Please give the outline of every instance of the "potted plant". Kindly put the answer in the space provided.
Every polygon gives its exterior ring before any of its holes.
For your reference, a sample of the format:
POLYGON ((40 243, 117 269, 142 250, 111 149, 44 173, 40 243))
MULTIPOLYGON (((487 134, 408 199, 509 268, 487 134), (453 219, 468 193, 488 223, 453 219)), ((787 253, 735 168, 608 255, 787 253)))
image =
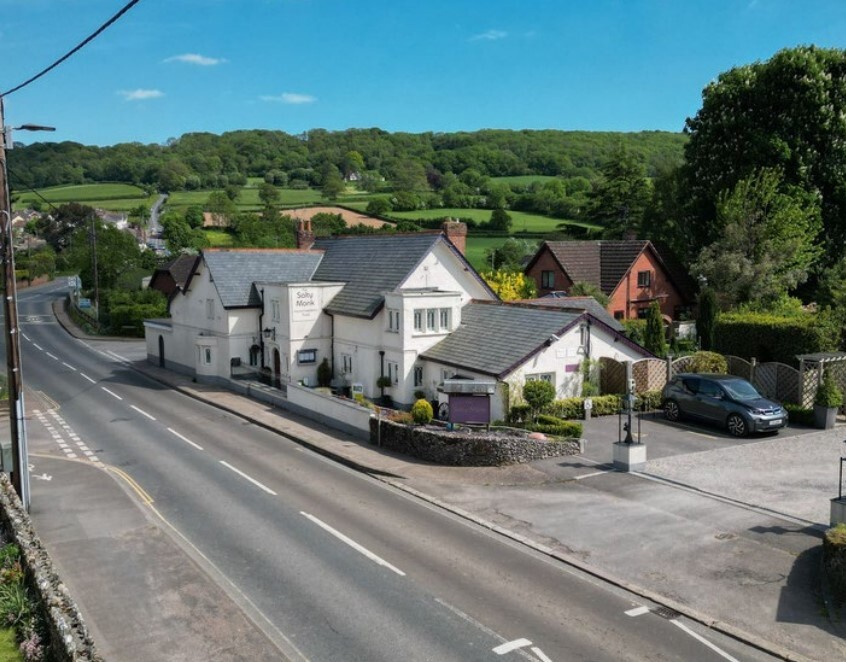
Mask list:
POLYGON ((825 371, 822 380, 817 389, 814 402, 814 415, 816 427, 822 429, 830 429, 834 427, 837 412, 843 403, 843 394, 835 383, 830 371, 825 371))
POLYGON ((377 380, 376 385, 380 390, 381 401, 384 406, 389 406, 392 402, 391 396, 385 396, 385 388, 388 388, 392 386, 392 382, 390 377, 386 375, 382 375, 377 380))

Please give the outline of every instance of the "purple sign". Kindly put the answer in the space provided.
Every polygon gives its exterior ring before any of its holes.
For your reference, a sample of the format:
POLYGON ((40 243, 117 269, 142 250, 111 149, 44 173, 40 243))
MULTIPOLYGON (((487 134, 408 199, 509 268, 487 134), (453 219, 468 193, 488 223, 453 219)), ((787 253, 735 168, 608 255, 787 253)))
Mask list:
POLYGON ((449 421, 452 423, 469 423, 486 424, 490 422, 490 397, 487 395, 473 395, 449 394, 449 421))

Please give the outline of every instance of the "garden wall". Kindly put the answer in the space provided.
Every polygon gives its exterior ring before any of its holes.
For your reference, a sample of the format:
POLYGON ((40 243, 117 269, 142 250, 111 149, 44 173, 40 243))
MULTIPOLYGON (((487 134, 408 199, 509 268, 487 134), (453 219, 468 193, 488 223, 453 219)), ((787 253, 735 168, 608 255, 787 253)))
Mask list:
POLYGON ((287 401, 283 406, 290 410, 334 428, 363 439, 367 439, 370 433, 370 421, 372 414, 371 410, 360 405, 354 401, 345 401, 331 395, 324 394, 309 388, 290 383, 287 387, 287 401))
POLYGON ((580 440, 556 441, 535 440, 524 437, 506 437, 499 434, 474 434, 443 431, 430 428, 407 426, 373 418, 370 422, 371 442, 379 444, 385 448, 438 464, 454 466, 500 466, 548 458, 579 454, 582 448, 580 440))
POLYGON ((0 527, 8 540, 15 543, 21 549, 21 560, 28 578, 30 588, 44 612, 49 630, 49 660, 57 662, 102 662, 103 658, 98 654, 78 609, 55 570, 50 557, 35 533, 29 516, 23 508, 6 475, 0 471, 0 527))

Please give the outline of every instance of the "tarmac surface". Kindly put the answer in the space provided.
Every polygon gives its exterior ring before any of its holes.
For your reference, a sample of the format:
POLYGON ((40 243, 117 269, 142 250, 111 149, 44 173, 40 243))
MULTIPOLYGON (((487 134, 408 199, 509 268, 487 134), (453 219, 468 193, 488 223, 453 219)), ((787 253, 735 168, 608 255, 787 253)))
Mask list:
MULTIPOLYGON (((613 416, 585 422, 586 452, 582 455, 498 468, 440 467, 391 452, 217 386, 201 384, 145 361, 142 344, 87 339, 125 357, 133 368, 171 387, 241 416, 531 546, 554 557, 784 659, 846 660, 846 628, 820 591, 821 536, 828 524, 829 500, 837 495, 839 457, 845 452, 846 425, 827 432, 790 427, 777 435, 737 440, 715 429, 645 417, 640 423, 641 440, 647 445, 648 463, 644 473, 618 473, 610 467, 612 443, 618 439, 619 421, 613 416)), ((32 513, 39 532, 60 569, 79 562, 81 541, 68 533, 78 527, 94 537, 113 526, 123 536, 132 536, 152 525, 137 513, 137 494, 113 481, 108 473, 90 468, 95 483, 126 505, 126 517, 105 520, 85 511, 91 502, 66 502, 53 513, 32 513), (79 519, 60 519, 76 511, 79 519)), ((166 603, 169 585, 151 578, 157 568, 180 575, 178 556, 168 557, 180 546, 166 536, 150 535, 151 569, 126 590, 157 591, 166 603)), ((265 643, 245 621, 237 646, 255 647, 257 660, 265 643)), ((60 474, 50 459, 34 457, 34 473, 60 474)), ((214 588, 197 584, 197 599, 215 603, 214 588)), ((210 610, 211 618, 237 618, 221 601, 220 613, 210 610)), ((209 642, 223 653, 207 659, 228 659, 226 642, 209 642)), ((191 566, 182 577, 190 585, 199 569, 191 566)))

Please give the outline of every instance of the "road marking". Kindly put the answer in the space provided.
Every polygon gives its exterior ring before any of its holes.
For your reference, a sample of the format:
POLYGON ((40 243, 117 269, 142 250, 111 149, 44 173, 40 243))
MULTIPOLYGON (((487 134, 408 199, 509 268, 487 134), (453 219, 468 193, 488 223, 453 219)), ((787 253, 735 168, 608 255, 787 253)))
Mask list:
POLYGON ((699 641, 725 659, 731 662, 739 662, 739 661, 697 633, 695 632, 679 621, 674 619, 670 621, 683 631, 699 641))
POLYGON ((144 503, 149 506, 154 502, 153 498, 128 474, 119 468, 112 466, 108 466, 107 469, 115 473, 126 481, 130 486, 139 496, 144 503))
POLYGON ((49 352, 45 352, 49 357, 54 359, 55 360, 59 361, 60 359, 56 356, 53 354, 49 352))
POLYGON ((108 354, 115 358, 121 362, 124 363, 128 363, 128 360, 122 356, 110 350, 108 350, 108 354))
POLYGON ((90 377, 85 374, 80 372, 80 375, 87 380, 92 383, 96 383, 96 381, 90 377))
POLYGON ((167 428, 169 432, 170 432, 177 437, 192 446, 201 451, 204 450, 203 447, 190 440, 171 428, 167 428))
POLYGON ((602 475, 609 473, 609 471, 599 471, 595 472, 583 475, 575 476, 575 480, 580 480, 591 477, 602 475))
POLYGON ((25 333, 21 333, 21 334, 26 340, 31 342, 31 340, 25 333))
POLYGON ((38 344, 33 342, 33 346, 38 349, 38 350, 43 351, 43 348, 39 345, 38 344))
POLYGON ((687 429, 689 430, 685 430, 690 434, 703 437, 709 439, 717 439, 717 437, 715 436, 700 432, 687 429))
POLYGON ((274 496, 278 494, 277 493, 238 469, 225 461, 220 460, 220 463, 249 481, 264 491, 274 496))
POLYGON ((646 606, 642 606, 640 607, 634 608, 624 612, 626 616, 632 617, 636 617, 650 612, 650 608, 646 606))
POLYGON ((150 414, 146 412, 134 405, 131 405, 131 408, 135 410, 141 414, 154 421, 156 420, 156 418, 150 414))
POLYGON ((72 370, 74 371, 78 370, 75 367, 65 362, 62 362, 63 365, 72 370))
POLYGON ((313 515, 301 511, 302 515, 357 551, 376 563, 389 569, 401 576, 405 576, 405 573, 380 557, 322 521, 313 515))
POLYGON ((492 649, 497 655, 504 655, 518 649, 533 645, 531 641, 524 638, 520 638, 509 642, 504 643, 492 649))
POLYGON ((103 390, 114 397, 119 400, 123 400, 123 398, 115 393, 111 391, 107 388, 105 387, 101 387, 102 389, 103 390))
POLYGON ((534 645, 531 649, 539 659, 543 662, 553 662, 550 658, 544 654, 542 650, 535 646, 534 645))

